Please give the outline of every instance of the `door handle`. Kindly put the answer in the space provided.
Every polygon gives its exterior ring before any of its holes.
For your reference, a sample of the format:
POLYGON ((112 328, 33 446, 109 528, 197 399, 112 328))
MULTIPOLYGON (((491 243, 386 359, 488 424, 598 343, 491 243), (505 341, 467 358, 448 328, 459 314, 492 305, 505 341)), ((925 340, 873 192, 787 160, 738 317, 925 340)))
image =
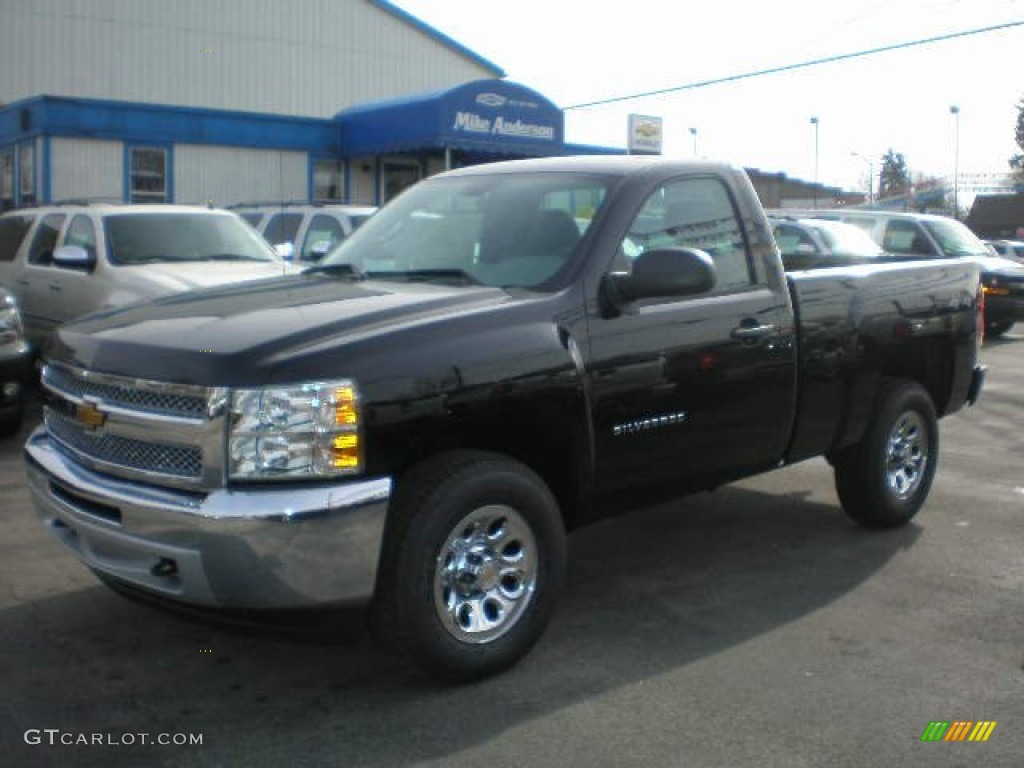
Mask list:
POLYGON ((59 284, 50 284, 49 287, 50 291, 59 293, 62 292, 62 286, 59 284))
POLYGON ((778 333, 780 327, 776 324, 743 324, 733 329, 730 335, 732 338, 743 341, 751 341, 778 333))

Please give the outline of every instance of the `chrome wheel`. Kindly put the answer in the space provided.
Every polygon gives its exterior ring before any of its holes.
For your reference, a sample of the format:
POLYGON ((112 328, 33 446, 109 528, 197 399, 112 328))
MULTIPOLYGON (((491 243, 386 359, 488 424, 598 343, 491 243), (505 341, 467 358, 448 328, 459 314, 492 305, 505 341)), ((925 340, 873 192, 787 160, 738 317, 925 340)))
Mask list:
POLYGON ((460 641, 477 644, 489 642, 503 635, 515 626, 530 603, 536 587, 538 564, 536 539, 527 521, 513 508, 502 505, 490 505, 473 510, 450 531, 437 557, 434 578, 434 600, 437 614, 448 633, 460 641))
POLYGON ((889 490, 899 499, 907 499, 918 489, 924 477, 928 463, 929 440, 926 425, 922 416, 915 411, 907 411, 899 417, 889 436, 886 452, 886 479, 889 490))

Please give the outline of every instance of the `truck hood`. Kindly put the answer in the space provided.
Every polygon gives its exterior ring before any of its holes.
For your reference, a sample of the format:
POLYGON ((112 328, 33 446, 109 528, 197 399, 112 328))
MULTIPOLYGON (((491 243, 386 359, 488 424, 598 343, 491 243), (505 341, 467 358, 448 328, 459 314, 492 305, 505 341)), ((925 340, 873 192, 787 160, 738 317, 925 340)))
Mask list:
POLYGON ((158 262, 140 265, 116 266, 117 272, 126 278, 125 285, 146 286, 148 295, 154 296, 176 293, 256 279, 275 277, 295 273, 297 268, 284 262, 270 261, 198 261, 194 262, 158 262))
POLYGON ((44 356, 91 370, 162 381, 229 386, 257 386, 298 356, 316 354, 316 349, 335 351, 342 345, 374 341, 408 328, 434 323, 445 318, 459 318, 512 301, 508 293, 498 288, 375 281, 353 282, 341 277, 318 274, 268 279, 161 298, 155 301, 97 313, 57 330, 44 356))

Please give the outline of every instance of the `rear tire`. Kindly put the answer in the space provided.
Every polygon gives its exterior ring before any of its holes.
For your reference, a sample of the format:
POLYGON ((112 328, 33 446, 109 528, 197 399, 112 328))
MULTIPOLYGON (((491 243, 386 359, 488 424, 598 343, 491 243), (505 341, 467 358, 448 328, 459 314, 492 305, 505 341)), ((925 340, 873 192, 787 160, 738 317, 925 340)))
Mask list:
POLYGON ((414 467, 399 483, 385 544, 372 616, 375 632, 411 660, 427 676, 447 682, 463 682, 492 675, 511 667, 528 652, 546 628, 565 576, 565 533, 557 503, 543 481, 525 465, 499 455, 476 451, 452 451, 427 460, 414 467))
POLYGON ((914 517, 926 499, 931 487, 938 461, 939 436, 935 408, 928 393, 918 383, 898 380, 888 380, 883 383, 877 414, 861 442, 835 455, 834 461, 836 489, 845 512, 861 526, 876 528, 888 528, 906 524, 914 517))

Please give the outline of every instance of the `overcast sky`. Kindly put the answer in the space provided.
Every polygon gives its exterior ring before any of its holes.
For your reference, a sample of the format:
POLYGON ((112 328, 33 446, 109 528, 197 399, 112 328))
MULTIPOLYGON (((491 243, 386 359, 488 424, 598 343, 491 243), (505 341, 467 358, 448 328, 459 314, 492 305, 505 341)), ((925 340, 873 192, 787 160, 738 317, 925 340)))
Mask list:
MULTIPOLYGON (((666 155, 693 155, 692 127, 697 129, 697 154, 813 180, 815 171, 815 132, 809 118, 818 116, 818 178, 823 183, 857 189, 865 186, 869 164, 850 154, 856 152, 876 162, 889 147, 903 153, 912 172, 952 177, 956 143, 951 104, 959 107, 959 173, 1006 171, 1008 157, 1017 151, 1014 136, 1017 103, 1024 97, 1024 25, 1008 29, 728 84, 566 112, 566 139, 573 142, 624 147, 629 112, 664 117, 666 155)), ((562 107, 1011 22, 1024 22, 1024 0, 774 0, 757 4, 751 0, 602 2, 581 0, 396 0, 396 4, 505 70, 509 79, 532 87, 562 107)))

